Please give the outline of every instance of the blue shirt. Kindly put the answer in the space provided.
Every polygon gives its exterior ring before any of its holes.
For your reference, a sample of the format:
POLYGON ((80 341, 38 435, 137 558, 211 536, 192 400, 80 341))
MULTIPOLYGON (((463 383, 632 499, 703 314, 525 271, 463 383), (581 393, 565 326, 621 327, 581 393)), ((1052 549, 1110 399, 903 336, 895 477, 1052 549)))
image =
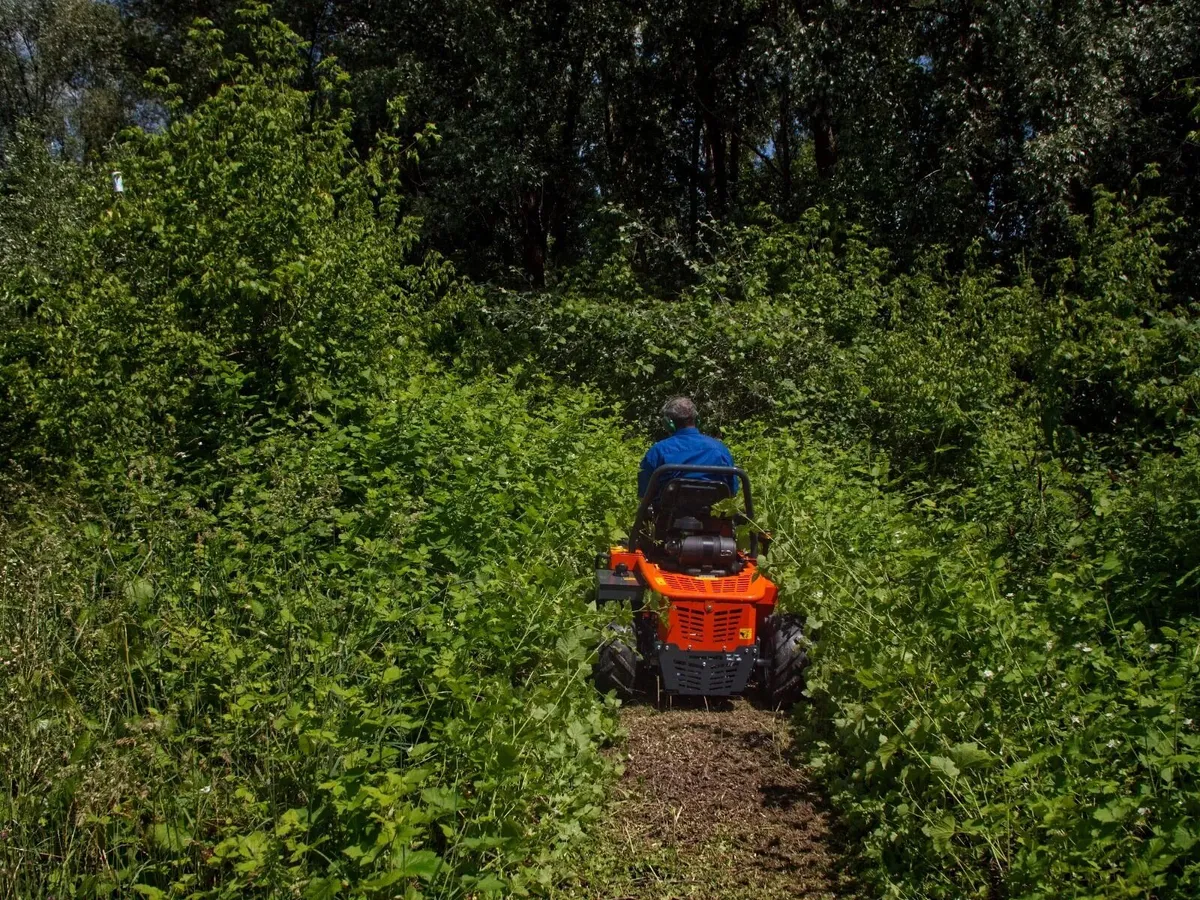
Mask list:
MULTIPOLYGON (((656 443, 647 451, 640 465, 638 481, 638 493, 639 499, 645 495, 653 471, 660 466, 670 464, 717 466, 734 466, 732 455, 724 443, 717 439, 703 434, 696 427, 685 427, 679 429, 669 437, 656 443)), ((695 473, 685 477, 707 480, 721 480, 730 485, 731 493, 736 494, 738 490, 738 479, 732 475, 714 475, 695 473)), ((669 479, 660 478, 659 488, 663 487, 669 479)))

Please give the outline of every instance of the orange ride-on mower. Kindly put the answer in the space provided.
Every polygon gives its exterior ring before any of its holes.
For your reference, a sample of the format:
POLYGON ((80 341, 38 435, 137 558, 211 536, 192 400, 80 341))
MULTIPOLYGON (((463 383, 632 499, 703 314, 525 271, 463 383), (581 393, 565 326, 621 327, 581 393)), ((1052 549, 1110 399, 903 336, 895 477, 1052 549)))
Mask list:
POLYGON ((615 690, 624 700, 637 696, 652 675, 666 694, 722 697, 742 694, 755 673, 770 706, 788 706, 798 700, 804 687, 803 671, 808 661, 799 617, 775 613, 777 586, 757 571, 759 544, 765 552, 769 537, 751 527, 748 553, 738 549, 734 529, 738 521, 754 522, 750 479, 741 468, 666 464, 654 471, 625 546, 618 546, 597 558, 597 604, 628 604, 632 613, 632 625, 608 625, 593 672, 600 691, 615 690), (731 518, 714 515, 712 506, 732 496, 727 482, 684 477, 690 474, 737 476, 742 486, 744 517, 731 518))

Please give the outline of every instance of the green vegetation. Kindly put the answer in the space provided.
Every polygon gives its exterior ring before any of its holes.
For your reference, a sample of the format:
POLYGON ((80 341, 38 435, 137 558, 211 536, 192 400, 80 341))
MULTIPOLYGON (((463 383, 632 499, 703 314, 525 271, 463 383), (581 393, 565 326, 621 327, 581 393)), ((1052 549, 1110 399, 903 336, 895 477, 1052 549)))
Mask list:
MULTIPOLYGON (((47 222, 31 257, 6 260, 3 437, 12 469, 4 481, 1 747, 4 763, 0 876, 4 896, 266 896, 299 889, 308 897, 405 893, 522 892, 555 876, 554 857, 600 808, 605 780, 598 748, 614 721, 589 684, 591 639, 582 577, 598 524, 622 503, 623 476, 636 459, 590 394, 543 385, 518 390, 504 377, 456 378, 421 351, 420 313, 457 290, 441 262, 411 253, 412 224, 396 217, 382 153, 361 166, 347 153, 345 117, 310 107, 286 66, 235 63, 222 90, 158 136, 134 136, 119 152, 127 189, 118 199, 81 186, 79 218, 47 222)), ((269 24, 255 29, 260 57, 286 59, 291 38, 269 24)), ((61 173, 28 168, 17 175, 48 179, 61 173)))
POLYGON ((597 623, 587 604, 591 554, 619 535, 630 510, 635 466, 664 395, 690 392, 754 476, 784 604, 811 617, 811 702, 796 712, 796 739, 838 814, 868 890, 890 897, 1194 897, 1200 890, 1200 466, 1194 86, 1200 58, 1195 4, 1070 4, 1066 32, 1029 4, 815 4, 805 15, 752 3, 570 8, 296 3, 280 9, 307 42, 258 5, 20 1, 0 12, 0 897, 467 897, 544 895, 566 884, 610 798, 616 708, 588 683, 597 623))

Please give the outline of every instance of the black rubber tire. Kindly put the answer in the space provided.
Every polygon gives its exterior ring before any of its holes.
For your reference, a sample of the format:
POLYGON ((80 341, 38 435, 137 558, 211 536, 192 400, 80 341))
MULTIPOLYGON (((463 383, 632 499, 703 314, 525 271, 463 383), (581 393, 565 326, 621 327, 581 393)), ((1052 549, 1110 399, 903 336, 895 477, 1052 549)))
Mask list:
POLYGON ((764 675, 764 688, 768 705, 773 708, 789 708, 801 700, 805 685, 805 670, 809 664, 801 616, 789 614, 780 614, 768 618, 766 625, 766 663, 764 675))
POLYGON ((598 689, 603 693, 615 690, 618 697, 624 701, 632 700, 637 693, 639 662, 637 654, 631 645, 633 641, 633 631, 627 626, 611 624, 605 627, 604 637, 598 651, 598 657, 593 669, 593 677, 598 689))

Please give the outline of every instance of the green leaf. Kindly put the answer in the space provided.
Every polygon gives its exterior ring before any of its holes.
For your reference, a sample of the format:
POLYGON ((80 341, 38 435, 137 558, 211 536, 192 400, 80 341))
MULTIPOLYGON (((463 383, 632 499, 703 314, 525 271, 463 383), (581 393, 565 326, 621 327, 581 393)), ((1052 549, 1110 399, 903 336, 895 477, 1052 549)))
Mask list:
POLYGON ((453 790, 438 786, 425 788, 421 792, 422 800, 428 805, 444 812, 451 812, 461 808, 465 802, 461 795, 453 790))
POLYGON ((996 759, 993 755, 974 742, 958 743, 950 749, 950 754, 958 768, 962 770, 985 768, 995 763, 996 759))
POLYGON ((306 900, 332 900, 341 892, 342 886, 340 880, 333 878, 325 878, 319 877, 311 879, 301 895, 306 900))
POLYGON ((395 870, 391 870, 365 880, 359 883, 360 888, 367 891, 375 891, 387 888, 407 877, 405 873, 395 870))
POLYGON ((507 890, 509 886, 508 882, 492 874, 488 874, 476 879, 473 884, 474 889, 481 892, 497 892, 507 890))
POLYGON ((1119 800, 1115 800, 1103 807, 1097 808, 1093 813, 1093 818, 1102 823, 1116 823, 1124 820, 1127 816, 1129 812, 1129 805, 1119 800))
POLYGON ((175 852, 180 852, 186 849, 193 838, 189 833, 176 825, 161 822, 151 825, 151 840, 155 846, 175 852))
POLYGON ((1182 852, 1188 852, 1197 842, 1197 836, 1181 824, 1176 827, 1172 835, 1172 845, 1182 852))
POLYGON ((946 813, 939 819, 928 822, 922 826, 922 832, 931 838, 936 849, 944 853, 949 848, 951 840, 957 832, 956 820, 953 814, 946 813))
POLYGON ((929 758, 929 764, 931 768, 942 773, 952 780, 956 779, 960 773, 959 769, 952 760, 946 757, 938 756, 933 756, 929 758))
POLYGON ((398 860, 394 860, 397 870, 405 876, 417 877, 427 881, 433 878, 444 865, 440 856, 431 850, 417 850, 415 851, 400 851, 398 860))

